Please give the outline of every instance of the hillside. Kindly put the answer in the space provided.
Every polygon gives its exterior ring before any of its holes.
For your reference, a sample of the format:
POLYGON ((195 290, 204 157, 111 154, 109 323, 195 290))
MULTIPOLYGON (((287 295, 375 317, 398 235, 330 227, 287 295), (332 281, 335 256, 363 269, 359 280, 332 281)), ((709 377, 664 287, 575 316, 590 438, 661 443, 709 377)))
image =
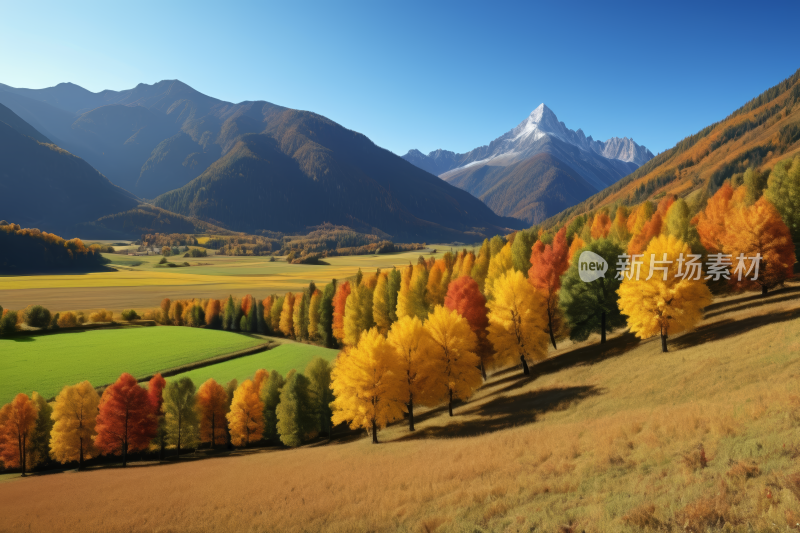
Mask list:
POLYGON ((576 132, 566 127, 547 106, 541 104, 522 123, 489 144, 462 154, 441 150, 425 155, 417 150, 412 150, 402 157, 413 164, 482 199, 486 191, 495 188, 491 208, 500 215, 522 218, 530 224, 535 224, 613 184, 653 157, 648 149, 635 143, 632 139, 615 137, 603 142, 586 135, 579 128, 576 132), (552 176, 569 174, 564 184, 552 176), (547 154, 551 157, 530 161, 541 154, 547 154), (503 182, 503 187, 495 187, 499 182, 503 182))
POLYGON ((517 220, 499 217, 473 196, 417 168, 374 144, 365 137, 314 113, 286 110, 266 118, 264 133, 243 135, 228 153, 192 182, 157 198, 155 205, 174 212, 203 219, 220 221, 233 230, 251 232, 266 230, 288 232, 327 222, 351 227, 357 231, 374 233, 379 230, 401 241, 474 241, 508 227, 519 228, 522 224, 517 220))
POLYGON ((765 298, 747 295, 717 299, 696 331, 675 338, 674 351, 662 355, 657 338, 641 342, 628 333, 613 334, 604 348, 594 339, 551 352, 549 359, 532 367, 534 379, 522 377, 517 367, 495 372, 471 400, 456 407, 454 419, 442 407, 417 414, 417 432, 411 435, 402 421, 380 433, 382 445, 372 445, 368 437, 338 428, 332 445, 314 444, 295 450, 247 449, 205 460, 203 450, 169 465, 150 468, 104 468, 89 472, 48 475, 0 483, 0 498, 6 505, 4 526, 10 531, 72 531, 78 523, 84 531, 118 530, 149 531, 155 521, 161 528, 197 531, 440 531, 622 531, 783 531, 794 526, 800 513, 795 377, 800 369, 795 353, 800 345, 800 287, 794 284, 765 298), (163 513, 163 509, 179 509, 181 513, 163 513), (116 513, 122 501, 127 510, 116 513))
POLYGON ((10 117, 8 109, 3 108, 5 120, 0 119, 0 218, 27 227, 34 227, 46 231, 61 233, 71 233, 76 224, 135 207, 139 202, 134 196, 113 184, 83 160, 52 144, 44 143, 47 139, 17 116, 10 117))
POLYGON ((800 69, 795 74, 755 98, 724 119, 679 142, 672 148, 658 155, 631 174, 612 186, 590 197, 579 204, 552 217, 544 223, 548 226, 565 222, 576 215, 606 207, 613 209, 618 204, 632 205, 671 194, 681 197, 689 197, 697 206, 720 187, 724 181, 744 172, 750 167, 765 172, 772 168, 775 163, 800 152, 800 106, 796 105, 800 100, 800 69))
POLYGON ((104 216, 95 221, 82 223, 77 226, 77 230, 84 238, 98 238, 137 239, 143 234, 168 233, 185 233, 189 234, 208 233, 222 235, 234 233, 228 230, 213 224, 191 217, 182 216, 148 204, 141 204, 129 210, 104 216))

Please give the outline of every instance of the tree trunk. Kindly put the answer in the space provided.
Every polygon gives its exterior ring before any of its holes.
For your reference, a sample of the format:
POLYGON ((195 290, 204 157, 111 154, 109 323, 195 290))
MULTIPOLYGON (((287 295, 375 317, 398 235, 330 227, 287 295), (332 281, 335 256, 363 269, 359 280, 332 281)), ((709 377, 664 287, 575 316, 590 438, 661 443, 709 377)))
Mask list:
POLYGON ((662 333, 661 336, 661 344, 663 354, 668 352, 667 345, 667 335, 662 333))
POLYGON ((409 431, 415 431, 414 420, 413 404, 413 400, 411 400, 407 405, 408 409, 409 419, 409 431))
POLYGON ((762 296, 766 296, 768 292, 768 289, 766 285, 762 285, 761 287, 762 291, 761 294, 762 296))
POLYGON ((530 375, 530 372, 529 367, 525 358, 522 354, 520 358, 522 365, 523 371, 523 375, 528 376, 530 375))
POLYGON ((484 382, 485 380, 486 382, 487 378, 485 367, 483 360, 481 360, 480 364, 480 368, 484 382))
POLYGON ((548 329, 549 327, 549 333, 552 345, 553 345, 554 349, 557 349, 557 346, 553 331, 552 314, 548 312, 548 320, 549 324, 548 329))
POLYGON ((455 416, 453 414, 453 397, 452 388, 449 392, 449 401, 448 405, 449 411, 449 416, 451 417, 455 416))
POLYGON ((374 444, 378 444, 377 431, 377 424, 375 420, 373 418, 372 423, 372 443, 374 444))
POLYGON ((25 439, 24 435, 18 435, 18 443, 21 462, 22 473, 22 477, 26 477, 26 462, 25 443, 25 439))
POLYGON ((126 467, 127 465, 127 442, 123 442, 122 447, 122 453, 123 465, 121 466, 126 467))
POLYGON ((604 311, 601 314, 601 343, 605 343, 606 341, 606 315, 604 311))
POLYGON ((78 470, 82 472, 84 468, 84 464, 83 443, 83 439, 79 439, 79 444, 80 448, 79 453, 79 466, 78 470))

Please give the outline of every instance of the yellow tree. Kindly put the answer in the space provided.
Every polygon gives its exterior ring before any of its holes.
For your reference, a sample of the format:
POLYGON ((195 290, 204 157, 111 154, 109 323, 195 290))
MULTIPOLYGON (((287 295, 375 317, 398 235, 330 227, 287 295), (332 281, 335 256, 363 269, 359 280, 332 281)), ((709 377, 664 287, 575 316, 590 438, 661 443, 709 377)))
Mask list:
POLYGON ((316 340, 320 337, 318 332, 319 326, 320 312, 322 297, 322 292, 317 288, 313 293, 310 299, 309 304, 308 334, 308 338, 312 340, 316 340))
POLYGON ((429 273, 427 284, 427 302, 430 309, 438 305, 443 305, 444 299, 446 293, 447 269, 444 260, 438 259, 434 264, 429 273))
POLYGON ((373 319, 380 332, 385 335, 388 331, 391 324, 391 319, 389 298, 388 277, 388 273, 382 271, 378 277, 375 289, 373 295, 373 319))
POLYGON ((413 273, 413 266, 409 264, 401 270, 401 276, 400 287, 397 298, 397 303, 396 314, 398 319, 404 316, 414 315, 411 298, 411 281, 413 273))
POLYGON ((437 367, 437 362, 429 357, 431 342, 420 318, 406 316, 393 323, 388 334, 388 341, 394 348, 401 363, 403 383, 402 388, 409 418, 409 430, 414 432, 414 405, 430 405, 435 402, 432 385, 436 376, 441 375, 441 369, 437 367))
POLYGON ((78 460, 79 464, 79 470, 83 470, 85 460, 94 457, 97 453, 94 442, 96 418, 98 413, 100 398, 93 386, 87 380, 75 385, 64 387, 55 400, 52 416, 54 424, 51 434, 50 447, 53 458, 62 463, 78 460))
POLYGON ((378 444, 377 431, 392 422, 401 418, 406 409, 403 387, 403 371, 398 357, 392 345, 380 333, 376 328, 372 328, 361 336, 357 345, 349 347, 338 355, 332 375, 331 387, 334 393, 332 421, 334 425, 347 421, 352 429, 363 428, 372 433, 372 442, 378 444))
POLYGON ((488 317, 489 321, 488 336, 496 351, 495 359, 499 362, 511 362, 519 358, 522 365, 524 375, 530 375, 527 359, 538 361, 546 358, 548 337, 547 328, 547 312, 545 299, 540 292, 533 288, 520 272, 509 271, 495 282, 495 299, 487 304, 489 310, 488 317))
POLYGON ((662 351, 667 352, 667 335, 680 333, 693 328, 702 317, 703 310, 711 301, 711 294, 701 274, 697 275, 685 266, 685 261, 692 252, 687 244, 671 235, 661 235, 652 240, 645 251, 640 275, 625 275, 618 291, 620 312, 628 317, 627 321, 631 331, 642 339, 651 337, 657 334, 661 335, 662 351))
POLYGON ((344 343, 351 346, 357 344, 360 337, 363 333, 374 326, 373 313, 373 292, 366 283, 362 283, 353 287, 351 294, 348 295, 345 306, 344 325, 344 343))
POLYGON ((238 386, 233 395, 233 400, 230 407, 230 411, 226 414, 232 444, 236 446, 246 446, 261 439, 264 429, 263 404, 253 381, 248 379, 238 386))
POLYGON ((485 290, 485 282, 490 262, 491 256, 490 241, 486 238, 483 242, 471 271, 471 272, 466 273, 471 275, 477 282, 482 292, 485 290))
POLYGON ((294 335, 294 329, 293 316, 295 296, 290 292, 286 293, 280 315, 279 329, 286 337, 290 337, 294 335))
POLYGON ((449 415, 453 417, 453 400, 467 400, 481 384, 480 359, 476 353, 477 345, 477 337, 471 328, 467 320, 456 311, 438 305, 429 316, 424 326, 430 339, 429 358, 437 371, 431 378, 430 392, 438 399, 448 398, 449 415))
POLYGON ((511 252, 511 243, 504 246, 490 261, 484 290, 487 300, 492 300, 494 297, 494 290, 493 285, 495 281, 508 271, 513 269, 513 264, 511 252))

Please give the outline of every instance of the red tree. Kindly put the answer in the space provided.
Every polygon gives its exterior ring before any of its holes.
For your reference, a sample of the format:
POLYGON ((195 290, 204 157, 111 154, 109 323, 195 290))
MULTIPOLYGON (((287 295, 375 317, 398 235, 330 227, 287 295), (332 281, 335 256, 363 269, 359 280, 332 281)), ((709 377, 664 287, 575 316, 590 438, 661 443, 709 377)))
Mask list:
POLYGON ((558 294, 561 287, 561 277, 569 266, 569 249, 566 238, 566 228, 562 228, 556 235, 551 245, 542 245, 540 240, 532 247, 531 266, 528 275, 528 279, 532 286, 545 296, 548 319, 548 326, 551 342, 554 348, 557 348, 555 337, 555 331, 559 329, 561 317, 558 305, 558 294))
POLYGON ((477 352, 481 361, 481 370, 485 380, 486 374, 485 368, 492 358, 492 347, 487 338, 486 329, 488 325, 486 298, 481 292, 478 284, 471 276, 464 276, 452 281, 449 285, 444 304, 447 309, 455 310, 465 318, 478 338, 477 352))
POLYGON ((25 393, 19 393, 10 404, 4 405, 0 411, 0 458, 7 467, 21 467, 23 476, 26 476, 26 458, 31 437, 36 427, 38 412, 37 406, 25 393))
POLYGON ((634 235, 629 244, 628 249, 628 254, 632 255, 643 254, 649 243, 653 238, 661 233, 663 220, 660 213, 656 212, 649 221, 645 223, 641 230, 638 234, 634 235))
POLYGON ((334 336, 341 341, 344 337, 344 322, 345 306, 347 298, 351 292, 350 281, 344 281, 337 289, 333 301, 333 332, 334 336))
POLYGON ((138 384, 133 376, 124 372, 117 381, 106 389, 102 396, 96 426, 97 436, 94 443, 102 453, 122 454, 123 466, 127 466, 127 452, 145 449, 157 433, 158 420, 154 413, 154 406, 147 391, 138 384))

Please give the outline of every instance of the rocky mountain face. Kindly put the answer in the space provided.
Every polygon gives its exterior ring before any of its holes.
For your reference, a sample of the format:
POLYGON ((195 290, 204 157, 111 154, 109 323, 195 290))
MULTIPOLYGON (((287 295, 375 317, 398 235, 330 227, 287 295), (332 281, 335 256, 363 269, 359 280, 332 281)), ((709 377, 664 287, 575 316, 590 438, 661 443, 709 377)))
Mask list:
MULTIPOLYGON (((505 176, 512 174, 548 198, 546 188, 539 187, 541 179, 549 171, 540 160, 536 164, 523 165, 530 173, 520 173, 518 164, 545 152, 555 161, 562 163, 557 170, 561 176, 568 168, 581 182, 569 196, 579 202, 589 196, 582 196, 588 191, 590 195, 611 185, 652 158, 653 154, 645 147, 628 138, 612 138, 604 142, 586 136, 582 130, 571 130, 545 105, 541 104, 520 124, 489 144, 461 154, 443 150, 437 150, 426 155, 416 150, 409 151, 403 158, 415 165, 483 199, 483 192, 496 185, 497 179, 507 184, 507 190, 519 190, 518 186, 511 187, 505 176), (490 183, 483 184, 475 177, 484 174, 490 183)), ((515 206, 513 211, 500 207, 495 208, 497 213, 506 216, 520 216, 529 223, 536 223, 566 207, 559 202, 540 201, 538 195, 526 195, 530 203, 528 208, 519 205, 515 199, 500 200, 496 206, 515 206)), ((503 192, 495 191, 496 198, 503 192)))

